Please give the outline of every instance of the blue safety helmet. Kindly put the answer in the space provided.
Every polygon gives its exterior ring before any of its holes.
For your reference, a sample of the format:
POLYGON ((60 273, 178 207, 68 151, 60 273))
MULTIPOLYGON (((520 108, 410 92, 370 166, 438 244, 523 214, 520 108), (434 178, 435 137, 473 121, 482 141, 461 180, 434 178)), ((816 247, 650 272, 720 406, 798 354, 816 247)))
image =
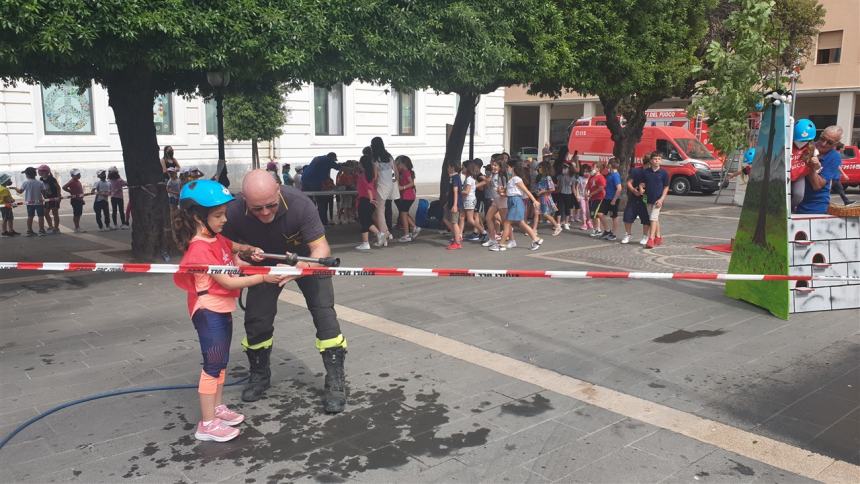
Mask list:
POLYGON ((750 165, 753 161, 755 156, 756 151, 757 150, 753 147, 747 149, 744 155, 744 162, 750 165))
POLYGON ((213 208, 227 203, 233 200, 234 198, 227 188, 215 181, 211 180, 197 180, 186 183, 182 188, 180 194, 180 208, 187 210, 196 206, 207 208, 213 208))
POLYGON ((794 141, 810 141, 814 139, 816 135, 816 126, 810 119, 801 119, 796 122, 794 128, 794 141))

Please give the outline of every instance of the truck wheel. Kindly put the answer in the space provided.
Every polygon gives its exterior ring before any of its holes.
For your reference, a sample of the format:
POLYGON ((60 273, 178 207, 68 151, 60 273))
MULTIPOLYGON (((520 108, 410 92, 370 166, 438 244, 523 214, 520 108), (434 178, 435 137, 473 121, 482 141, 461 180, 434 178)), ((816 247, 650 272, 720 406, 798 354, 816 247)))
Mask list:
POLYGON ((677 176, 671 180, 670 186, 671 190, 674 195, 682 195, 687 194, 690 190, 691 184, 690 180, 686 177, 682 176, 677 176))

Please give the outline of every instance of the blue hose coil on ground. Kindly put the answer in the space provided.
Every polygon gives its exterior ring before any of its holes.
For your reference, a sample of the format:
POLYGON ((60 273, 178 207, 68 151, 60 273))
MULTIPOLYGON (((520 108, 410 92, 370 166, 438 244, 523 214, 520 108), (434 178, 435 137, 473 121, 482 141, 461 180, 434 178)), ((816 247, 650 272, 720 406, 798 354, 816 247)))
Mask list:
MULTIPOLYGON (((96 394, 86 397, 61 404, 54 407, 40 414, 29 419, 20 425, 7 435, 0 442, 0 450, 19 433, 32 424, 56 412, 72 406, 100 399, 134 393, 142 393, 186 389, 196 389, 199 385, 193 384, 134 388, 118 390, 96 394)), ((245 382, 249 377, 243 378, 224 385, 225 386, 234 386, 245 382)))

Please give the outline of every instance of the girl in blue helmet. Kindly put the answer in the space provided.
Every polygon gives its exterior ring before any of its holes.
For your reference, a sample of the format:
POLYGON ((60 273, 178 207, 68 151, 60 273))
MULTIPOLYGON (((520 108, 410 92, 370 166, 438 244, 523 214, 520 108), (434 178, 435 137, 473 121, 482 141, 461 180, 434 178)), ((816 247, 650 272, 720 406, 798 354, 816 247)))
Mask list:
POLYGON ((790 169, 791 189, 791 206, 793 211, 798 204, 803 200, 805 191, 805 179, 808 172, 807 165, 812 157, 818 155, 813 142, 816 136, 816 126, 810 119, 800 119, 795 124, 793 132, 793 139, 790 169))
MULTIPOLYGON (((265 282, 283 284, 284 277, 271 275, 177 274, 173 277, 176 285, 187 292, 188 309, 198 335, 203 359, 203 369, 200 376, 198 390, 202 417, 196 428, 195 437, 199 440, 225 442, 235 438, 240 432, 234 427, 244 421, 244 416, 227 408, 221 400, 232 335, 232 316, 240 289, 265 282)), ((243 264, 234 254, 248 248, 224 238, 220 233, 226 221, 226 204, 234 198, 222 184, 209 180, 198 180, 187 183, 180 192, 180 207, 173 219, 174 236, 179 247, 185 250, 181 265, 223 265, 234 266, 243 264)))

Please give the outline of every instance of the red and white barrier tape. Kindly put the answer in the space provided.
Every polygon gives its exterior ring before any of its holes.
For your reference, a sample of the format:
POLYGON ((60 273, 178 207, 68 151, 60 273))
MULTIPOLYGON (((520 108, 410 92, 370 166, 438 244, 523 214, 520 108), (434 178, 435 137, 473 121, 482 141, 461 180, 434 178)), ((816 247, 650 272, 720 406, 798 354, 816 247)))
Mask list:
POLYGON ((69 271, 147 273, 168 274, 179 273, 247 275, 258 274, 267 274, 293 276, 323 275, 330 276, 378 276, 401 277, 466 277, 489 278, 546 278, 569 279, 653 279, 739 281, 850 281, 860 282, 860 277, 842 276, 781 275, 767 274, 737 274, 682 272, 630 272, 574 271, 510 270, 424 268, 368 268, 324 267, 300 268, 289 266, 253 266, 193 265, 117 263, 60 262, 0 262, 0 270, 39 271, 69 271))

